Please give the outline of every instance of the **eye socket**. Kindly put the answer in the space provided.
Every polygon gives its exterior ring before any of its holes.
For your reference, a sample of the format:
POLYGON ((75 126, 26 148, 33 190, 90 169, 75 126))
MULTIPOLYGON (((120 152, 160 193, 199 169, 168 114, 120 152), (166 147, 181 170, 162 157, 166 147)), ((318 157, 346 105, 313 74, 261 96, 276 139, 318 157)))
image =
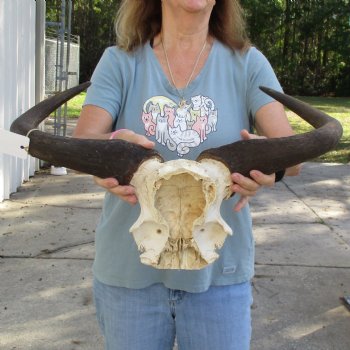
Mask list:
POLYGON ((157 234, 161 234, 162 232, 162 230, 161 229, 157 229, 156 233, 157 231, 157 234))

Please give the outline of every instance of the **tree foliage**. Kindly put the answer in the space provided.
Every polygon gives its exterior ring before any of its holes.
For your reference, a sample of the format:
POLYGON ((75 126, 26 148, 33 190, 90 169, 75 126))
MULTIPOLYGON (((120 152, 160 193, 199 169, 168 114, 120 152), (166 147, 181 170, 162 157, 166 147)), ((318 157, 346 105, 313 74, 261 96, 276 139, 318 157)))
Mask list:
MULTIPOLYGON (((269 59, 287 93, 305 95, 327 95, 350 96, 350 0, 241 0, 246 15, 248 30, 252 43, 260 49, 269 59)), ((105 47, 115 44, 114 25, 114 16, 121 0, 73 0, 72 33, 77 34, 81 37, 81 69, 80 76, 82 81, 89 79, 105 47)), ((59 20, 61 0, 47 0, 47 14, 48 20, 59 20)))
MULTIPOLYGON (((114 24, 114 20, 120 0, 72 0, 72 34, 80 35, 80 80, 83 81, 89 80, 93 71, 105 48, 115 44, 114 24)), ((59 17, 61 12, 61 0, 47 0, 47 21, 60 21, 59 17)))
POLYGON ((270 60, 286 92, 303 95, 327 95, 350 96, 350 0, 241 0, 242 4, 245 9, 249 33, 252 41, 270 60))

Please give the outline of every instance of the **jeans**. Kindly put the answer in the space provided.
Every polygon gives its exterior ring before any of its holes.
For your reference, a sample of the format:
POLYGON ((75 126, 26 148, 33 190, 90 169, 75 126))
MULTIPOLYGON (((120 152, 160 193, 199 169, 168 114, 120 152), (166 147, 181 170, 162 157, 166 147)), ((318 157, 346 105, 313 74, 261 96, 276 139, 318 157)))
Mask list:
POLYGON ((252 301, 251 283, 247 282, 241 284, 226 286, 214 286, 201 293, 191 293, 167 288, 161 284, 156 284, 143 289, 131 289, 106 285, 94 279, 94 295, 98 321, 104 337, 106 350, 173 350, 175 335, 179 350, 248 350, 250 346, 251 330, 251 322, 250 309, 252 301))

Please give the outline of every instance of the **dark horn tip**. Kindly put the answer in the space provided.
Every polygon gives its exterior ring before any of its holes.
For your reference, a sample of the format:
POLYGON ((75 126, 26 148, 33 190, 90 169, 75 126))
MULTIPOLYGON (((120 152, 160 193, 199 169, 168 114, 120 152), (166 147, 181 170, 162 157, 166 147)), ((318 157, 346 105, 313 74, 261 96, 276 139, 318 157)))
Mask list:
POLYGON ((259 86, 259 89, 266 93, 269 91, 273 90, 269 88, 264 86, 259 86))
POLYGON ((87 81, 81 84, 80 85, 83 90, 87 89, 91 84, 91 81, 87 81))
POLYGON ((268 174, 287 168, 319 156, 335 148, 341 138, 343 130, 339 121, 319 110, 291 96, 264 86, 258 86, 262 91, 281 103, 299 116, 316 129, 307 133, 276 138, 243 140, 202 152, 199 158, 210 158, 218 160, 225 164, 229 168, 231 172, 238 172, 248 177, 250 170, 256 169, 268 174))
POLYGON ((275 90, 271 88, 269 88, 265 86, 259 86, 259 89, 268 95, 276 99, 277 96, 281 96, 286 95, 282 92, 280 92, 275 90))
POLYGON ((10 131, 20 134, 25 136, 31 130, 37 128, 40 123, 45 119, 55 110, 69 100, 80 93, 85 90, 91 85, 90 80, 81 84, 68 89, 58 93, 40 102, 25 112, 12 122, 10 129, 10 131))

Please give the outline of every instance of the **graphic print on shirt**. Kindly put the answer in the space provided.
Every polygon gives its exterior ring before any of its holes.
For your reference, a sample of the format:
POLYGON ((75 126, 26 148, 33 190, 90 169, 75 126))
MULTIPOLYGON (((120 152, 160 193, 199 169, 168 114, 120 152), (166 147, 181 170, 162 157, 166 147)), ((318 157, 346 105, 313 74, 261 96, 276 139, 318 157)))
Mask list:
POLYGON ((149 99, 144 103, 142 115, 142 120, 144 127, 146 137, 154 136, 157 142, 165 146, 172 151, 176 151, 180 158, 190 152, 191 148, 197 147, 208 138, 209 134, 216 131, 218 116, 218 112, 212 99, 202 95, 196 95, 180 107, 172 100, 163 96, 155 96, 149 99))

